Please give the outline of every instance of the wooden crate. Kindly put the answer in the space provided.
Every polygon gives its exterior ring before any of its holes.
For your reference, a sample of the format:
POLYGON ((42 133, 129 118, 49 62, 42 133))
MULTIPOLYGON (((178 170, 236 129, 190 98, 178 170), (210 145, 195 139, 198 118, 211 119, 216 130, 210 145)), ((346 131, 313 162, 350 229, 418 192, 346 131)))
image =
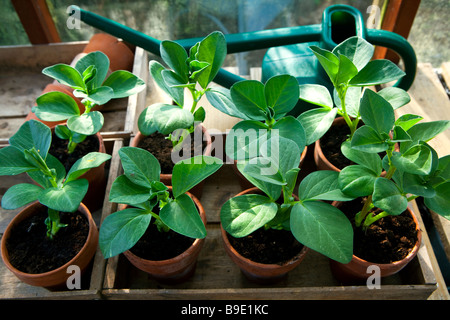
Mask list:
MULTIPOLYGON (((427 234, 419 213, 419 219, 423 233, 423 240, 418 255, 407 267, 397 274, 383 279, 380 289, 368 289, 365 284, 358 286, 343 286, 334 279, 330 271, 328 258, 314 251, 310 251, 303 262, 282 281, 274 285, 258 285, 248 281, 227 255, 223 246, 220 232, 219 215, 221 206, 231 197, 241 191, 237 178, 230 164, 225 164, 221 169, 205 181, 204 192, 200 199, 207 215, 207 237, 198 261, 196 271, 193 277, 184 283, 176 285, 166 285, 153 280, 150 276, 131 265, 122 254, 107 260, 102 295, 104 299, 147 299, 151 300, 168 299, 224 299, 228 300, 239 299, 274 299, 278 300, 289 299, 412 299, 448 299, 448 295, 427 234)), ((217 129, 224 139, 227 130, 232 127, 236 120, 218 115, 213 108, 204 103, 208 115, 214 114, 205 125, 208 129, 217 129)), ((149 83, 150 93, 155 93, 159 100, 161 96, 156 87, 149 83)), ((305 163, 305 171, 314 170, 314 165, 305 163)), ((258 79, 259 70, 253 70, 251 78, 258 79)), ((412 209, 418 213, 417 205, 412 201, 412 209)), ((310 152, 307 161, 313 161, 310 152)), ((117 175, 122 173, 119 165, 117 175)), ((155 98, 147 98, 149 102, 155 98)))
MULTIPOLYGON (((44 45, 14 46, 0 47, 0 94, 1 98, 0 105, 0 145, 5 145, 9 139, 23 123, 26 117, 35 103, 36 99, 42 92, 46 85, 54 80, 42 74, 42 69, 57 63, 71 64, 76 55, 82 52, 88 41, 81 41, 44 45)), ((122 137, 129 138, 132 133, 136 131, 136 114, 140 113, 145 103, 146 88, 138 94, 126 98, 114 99, 103 106, 102 113, 105 119, 101 132, 104 137, 122 137)), ((135 55, 132 72, 146 82, 148 77, 148 53, 139 47, 134 50, 135 55)))

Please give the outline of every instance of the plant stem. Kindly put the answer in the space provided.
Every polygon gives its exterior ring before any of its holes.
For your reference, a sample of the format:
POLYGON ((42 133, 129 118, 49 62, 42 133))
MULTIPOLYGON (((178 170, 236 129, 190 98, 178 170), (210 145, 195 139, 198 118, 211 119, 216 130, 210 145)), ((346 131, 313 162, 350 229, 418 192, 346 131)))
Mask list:
POLYGON ((76 148, 77 144, 78 143, 73 142, 72 139, 70 139, 68 145, 68 152, 69 154, 73 153, 76 148))
POLYGON ((54 237, 61 227, 65 227, 68 225, 64 224, 60 224, 60 218, 59 211, 49 208, 48 209, 48 220, 46 221, 47 225, 47 236, 48 238, 53 239, 54 237))
POLYGON ((362 210, 358 213, 356 214, 355 219, 355 224, 358 228, 360 226, 362 222, 366 217, 372 207, 372 195, 370 195, 365 201, 362 210))
POLYGON ((373 223, 380 219, 389 215, 390 214, 385 211, 382 212, 378 214, 372 213, 371 213, 367 216, 364 222, 363 226, 363 230, 365 230, 373 223))
POLYGON ((345 99, 348 87, 346 86, 340 88, 340 86, 337 90, 339 98, 341 102, 342 112, 342 116, 347 124, 350 130, 350 139, 352 138, 355 131, 356 131, 356 127, 359 120, 354 123, 353 123, 348 114, 346 110, 346 104, 345 99))

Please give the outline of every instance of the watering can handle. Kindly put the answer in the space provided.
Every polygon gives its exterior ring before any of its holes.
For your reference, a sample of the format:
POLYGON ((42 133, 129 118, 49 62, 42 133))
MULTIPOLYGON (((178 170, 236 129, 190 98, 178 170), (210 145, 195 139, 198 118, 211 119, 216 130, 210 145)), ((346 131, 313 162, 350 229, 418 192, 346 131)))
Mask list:
POLYGON ((403 59, 405 72, 405 76, 399 80, 393 85, 407 91, 411 86, 414 80, 416 74, 417 64, 417 59, 414 50, 410 44, 406 39, 399 35, 395 33, 389 31, 376 29, 366 29, 366 40, 370 43, 374 45, 386 47, 396 52, 403 59))

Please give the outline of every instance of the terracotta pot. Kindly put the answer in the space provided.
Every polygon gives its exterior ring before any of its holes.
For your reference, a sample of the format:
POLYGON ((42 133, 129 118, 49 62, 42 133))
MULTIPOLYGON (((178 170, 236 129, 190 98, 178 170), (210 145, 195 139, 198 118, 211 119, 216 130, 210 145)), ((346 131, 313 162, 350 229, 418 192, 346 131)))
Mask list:
MULTIPOLYGON (((250 281, 262 284, 269 284, 277 282, 286 277, 288 273, 298 266, 301 263, 309 249, 308 247, 304 246, 303 247, 299 254, 298 254, 290 260, 282 264, 267 264, 255 262, 243 256, 234 248, 232 246, 228 238, 228 234, 221 225, 221 232, 225 250, 233 262, 239 267, 241 271, 250 281)), ((258 188, 254 187, 238 193, 236 196, 247 194, 261 194, 262 192, 258 188)))
MULTIPOLYGON (((104 196, 106 185, 105 162, 98 167, 92 168, 79 177, 78 179, 84 179, 88 180, 89 184, 88 190, 82 202, 93 212, 101 208, 103 205, 104 196)), ((106 153, 106 150, 104 142, 100 132, 95 135, 98 140, 99 144, 99 149, 95 152, 106 153)), ((54 131, 55 125, 51 128, 52 134, 54 131)))
POLYGON ((96 51, 100 51, 107 55, 110 61, 110 67, 111 71, 122 70, 127 70, 131 72, 133 67, 134 59, 134 54, 130 48, 126 44, 115 37, 105 33, 97 33, 92 36, 89 42, 84 49, 82 53, 88 53, 96 51))
MULTIPOLYGON (((212 139, 206 128, 202 125, 201 127, 203 135, 203 139, 207 144, 205 149, 202 154, 206 156, 211 156, 212 146, 212 139)), ((203 194, 203 190, 204 180, 188 191, 197 197, 197 198, 201 198, 202 192, 203 194)), ((137 147, 140 141, 146 138, 142 133, 138 131, 134 138, 130 143, 130 147, 137 147)), ((166 186, 170 186, 172 183, 172 174, 162 173, 160 175, 160 181, 164 183, 166 186)))
MULTIPOLYGON (((421 243, 422 235, 418 221, 412 210, 408 206, 407 210, 413 219, 416 225, 417 235, 417 241, 415 245, 409 253, 404 259, 390 263, 376 263, 370 262, 353 255, 352 260, 347 264, 343 264, 330 259, 330 264, 331 270, 335 278, 345 284, 353 284, 365 282, 372 274, 370 270, 368 274, 368 268, 371 266, 377 266, 380 271, 380 277, 385 277, 393 275, 397 273, 405 267, 417 254, 421 243)), ((333 205, 338 205, 337 202, 333 202, 333 205)))
MULTIPOLYGON (((237 162, 238 161, 234 160, 232 167, 234 171, 238 177, 238 180, 242 190, 253 188, 254 186, 251 182, 247 180, 238 169, 237 166, 237 162)), ((305 160, 307 153, 308 148, 306 147, 305 147, 301 155, 300 161, 299 168, 301 168, 305 160)))
POLYGON ((57 287, 61 287, 65 285, 68 278, 71 274, 67 272, 67 268, 72 265, 78 266, 82 272, 86 270, 90 263, 96 251, 98 242, 98 230, 89 210, 84 204, 81 203, 78 210, 85 215, 89 222, 89 231, 87 240, 79 253, 71 260, 62 266, 58 268, 48 272, 37 274, 30 274, 17 270, 9 261, 9 253, 6 247, 6 243, 12 232, 14 232, 14 227, 25 219, 35 214, 35 209, 43 205, 38 202, 34 202, 34 203, 26 207, 14 217, 7 227, 1 241, 1 256, 7 268, 17 276, 21 281, 30 285, 50 288, 57 287))
MULTIPOLYGON (((44 89, 41 94, 41 95, 45 93, 52 92, 61 92, 66 94, 72 97, 77 104, 80 110, 80 113, 83 113, 85 111, 85 107, 78 98, 77 98, 72 94, 73 90, 69 87, 60 83, 56 81, 55 82, 48 84, 44 89)), ((25 119, 25 121, 27 121, 33 119, 41 122, 45 124, 50 127, 66 122, 66 120, 56 121, 45 121, 40 119, 36 116, 34 112, 30 111, 25 119)))
MULTIPOLYGON (((179 255, 173 258, 164 260, 156 261, 144 259, 134 254, 129 250, 124 252, 125 257, 136 267, 141 270, 150 274, 154 278, 159 281, 169 283, 179 283, 186 280, 194 274, 196 268, 197 260, 206 239, 195 239, 192 245, 185 251, 179 255)), ((199 200, 195 196, 188 192, 186 194, 192 198, 198 210, 204 224, 206 225, 206 214, 202 205, 199 200)), ((168 190, 172 190, 170 186, 168 190)))

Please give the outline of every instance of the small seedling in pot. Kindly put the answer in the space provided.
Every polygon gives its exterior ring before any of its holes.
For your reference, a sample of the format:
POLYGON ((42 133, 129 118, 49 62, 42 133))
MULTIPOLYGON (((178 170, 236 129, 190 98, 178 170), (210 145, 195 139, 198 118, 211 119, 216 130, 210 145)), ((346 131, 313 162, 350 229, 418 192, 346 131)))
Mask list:
POLYGON ((82 114, 75 100, 67 94, 58 91, 46 93, 37 98, 37 106, 33 107, 33 111, 39 119, 46 121, 60 121, 67 120, 67 125, 57 125, 54 132, 60 139, 69 139, 68 152, 72 153, 78 144, 84 141, 87 136, 93 135, 100 131, 104 122, 103 114, 99 111, 91 110, 96 106, 103 105, 112 99, 124 98, 142 91, 145 87, 144 80, 125 70, 118 70, 113 72, 107 77, 110 63, 108 57, 99 50, 88 54, 77 61, 74 67, 64 64, 58 64, 45 68, 42 72, 46 75, 57 80, 57 81, 74 89, 73 93, 75 97, 80 98, 85 108, 82 114))
MULTIPOLYGON (((308 133, 306 140, 308 145, 321 138, 328 130, 337 115, 343 117, 350 131, 350 140, 358 126, 361 119, 360 106, 363 101, 362 94, 369 90, 364 88, 394 81, 406 75, 399 67, 390 61, 385 59, 371 60, 374 52, 374 47, 361 37, 355 36, 347 39, 330 51, 311 45, 311 49, 331 81, 333 89, 332 95, 325 86, 314 84, 308 84, 300 85, 300 99, 319 107, 304 112, 297 117, 308 133)), ((389 87, 380 90, 379 94, 391 103, 394 108, 401 107, 410 101, 409 95, 402 89, 395 87, 389 87)))
POLYGON ((345 201, 353 199, 341 193, 338 183, 338 172, 325 170, 313 172, 301 181, 298 190, 298 201, 294 196, 294 190, 299 170, 301 152, 296 143, 291 140, 281 137, 273 137, 262 145, 263 154, 259 157, 238 162, 238 169, 248 180, 261 190, 264 194, 248 194, 234 197, 230 199, 222 206, 220 216, 223 228, 231 235, 238 238, 246 236, 260 228, 269 228, 290 230, 295 238, 302 244, 327 256, 338 261, 346 263, 350 261, 353 253, 353 230, 350 222, 339 209, 321 200, 339 199, 345 201))
POLYGON ((10 145, 0 149, 0 175, 15 175, 23 173, 27 173, 30 178, 34 180, 36 184, 20 183, 9 188, 2 197, 1 205, 5 209, 17 209, 37 200, 48 208, 47 229, 47 236, 52 239, 57 233, 59 229, 66 226, 60 223, 60 212, 73 212, 77 210, 88 189, 88 181, 84 179, 77 179, 83 174, 90 169, 98 166, 112 157, 108 154, 93 152, 86 155, 75 163, 67 173, 63 165, 48 152, 51 142, 51 130, 44 124, 35 120, 31 120, 24 123, 17 132, 9 140, 10 145))
POLYGON ((174 146, 182 143, 184 137, 194 131, 194 124, 203 122, 206 115, 205 109, 198 104, 203 95, 210 90, 209 86, 219 71, 225 59, 227 52, 225 37, 221 32, 216 31, 210 34, 190 48, 189 53, 179 44, 173 41, 166 40, 161 42, 160 48, 162 60, 167 64, 168 68, 153 59, 149 64, 150 73, 158 86, 171 98, 174 104, 156 103, 143 110, 138 119, 138 126, 141 133, 146 136, 158 132, 167 136, 174 146), (186 105, 185 99, 185 90, 192 95, 192 105, 186 105))
POLYGON ((100 229, 99 240, 100 247, 105 258, 111 257, 121 253, 133 247, 146 231, 152 221, 157 225, 159 232, 164 232, 171 230, 191 238, 205 238, 206 230, 193 200, 186 192, 219 169, 222 165, 222 161, 217 158, 206 156, 198 156, 180 161, 174 167, 172 178, 172 191, 160 181, 160 166, 157 159, 149 152, 143 149, 134 147, 123 147, 119 151, 124 173, 115 180, 111 188, 109 198, 111 202, 126 204, 131 207, 112 214, 105 218, 100 229), (159 214, 155 213, 156 209, 159 209, 159 214))

